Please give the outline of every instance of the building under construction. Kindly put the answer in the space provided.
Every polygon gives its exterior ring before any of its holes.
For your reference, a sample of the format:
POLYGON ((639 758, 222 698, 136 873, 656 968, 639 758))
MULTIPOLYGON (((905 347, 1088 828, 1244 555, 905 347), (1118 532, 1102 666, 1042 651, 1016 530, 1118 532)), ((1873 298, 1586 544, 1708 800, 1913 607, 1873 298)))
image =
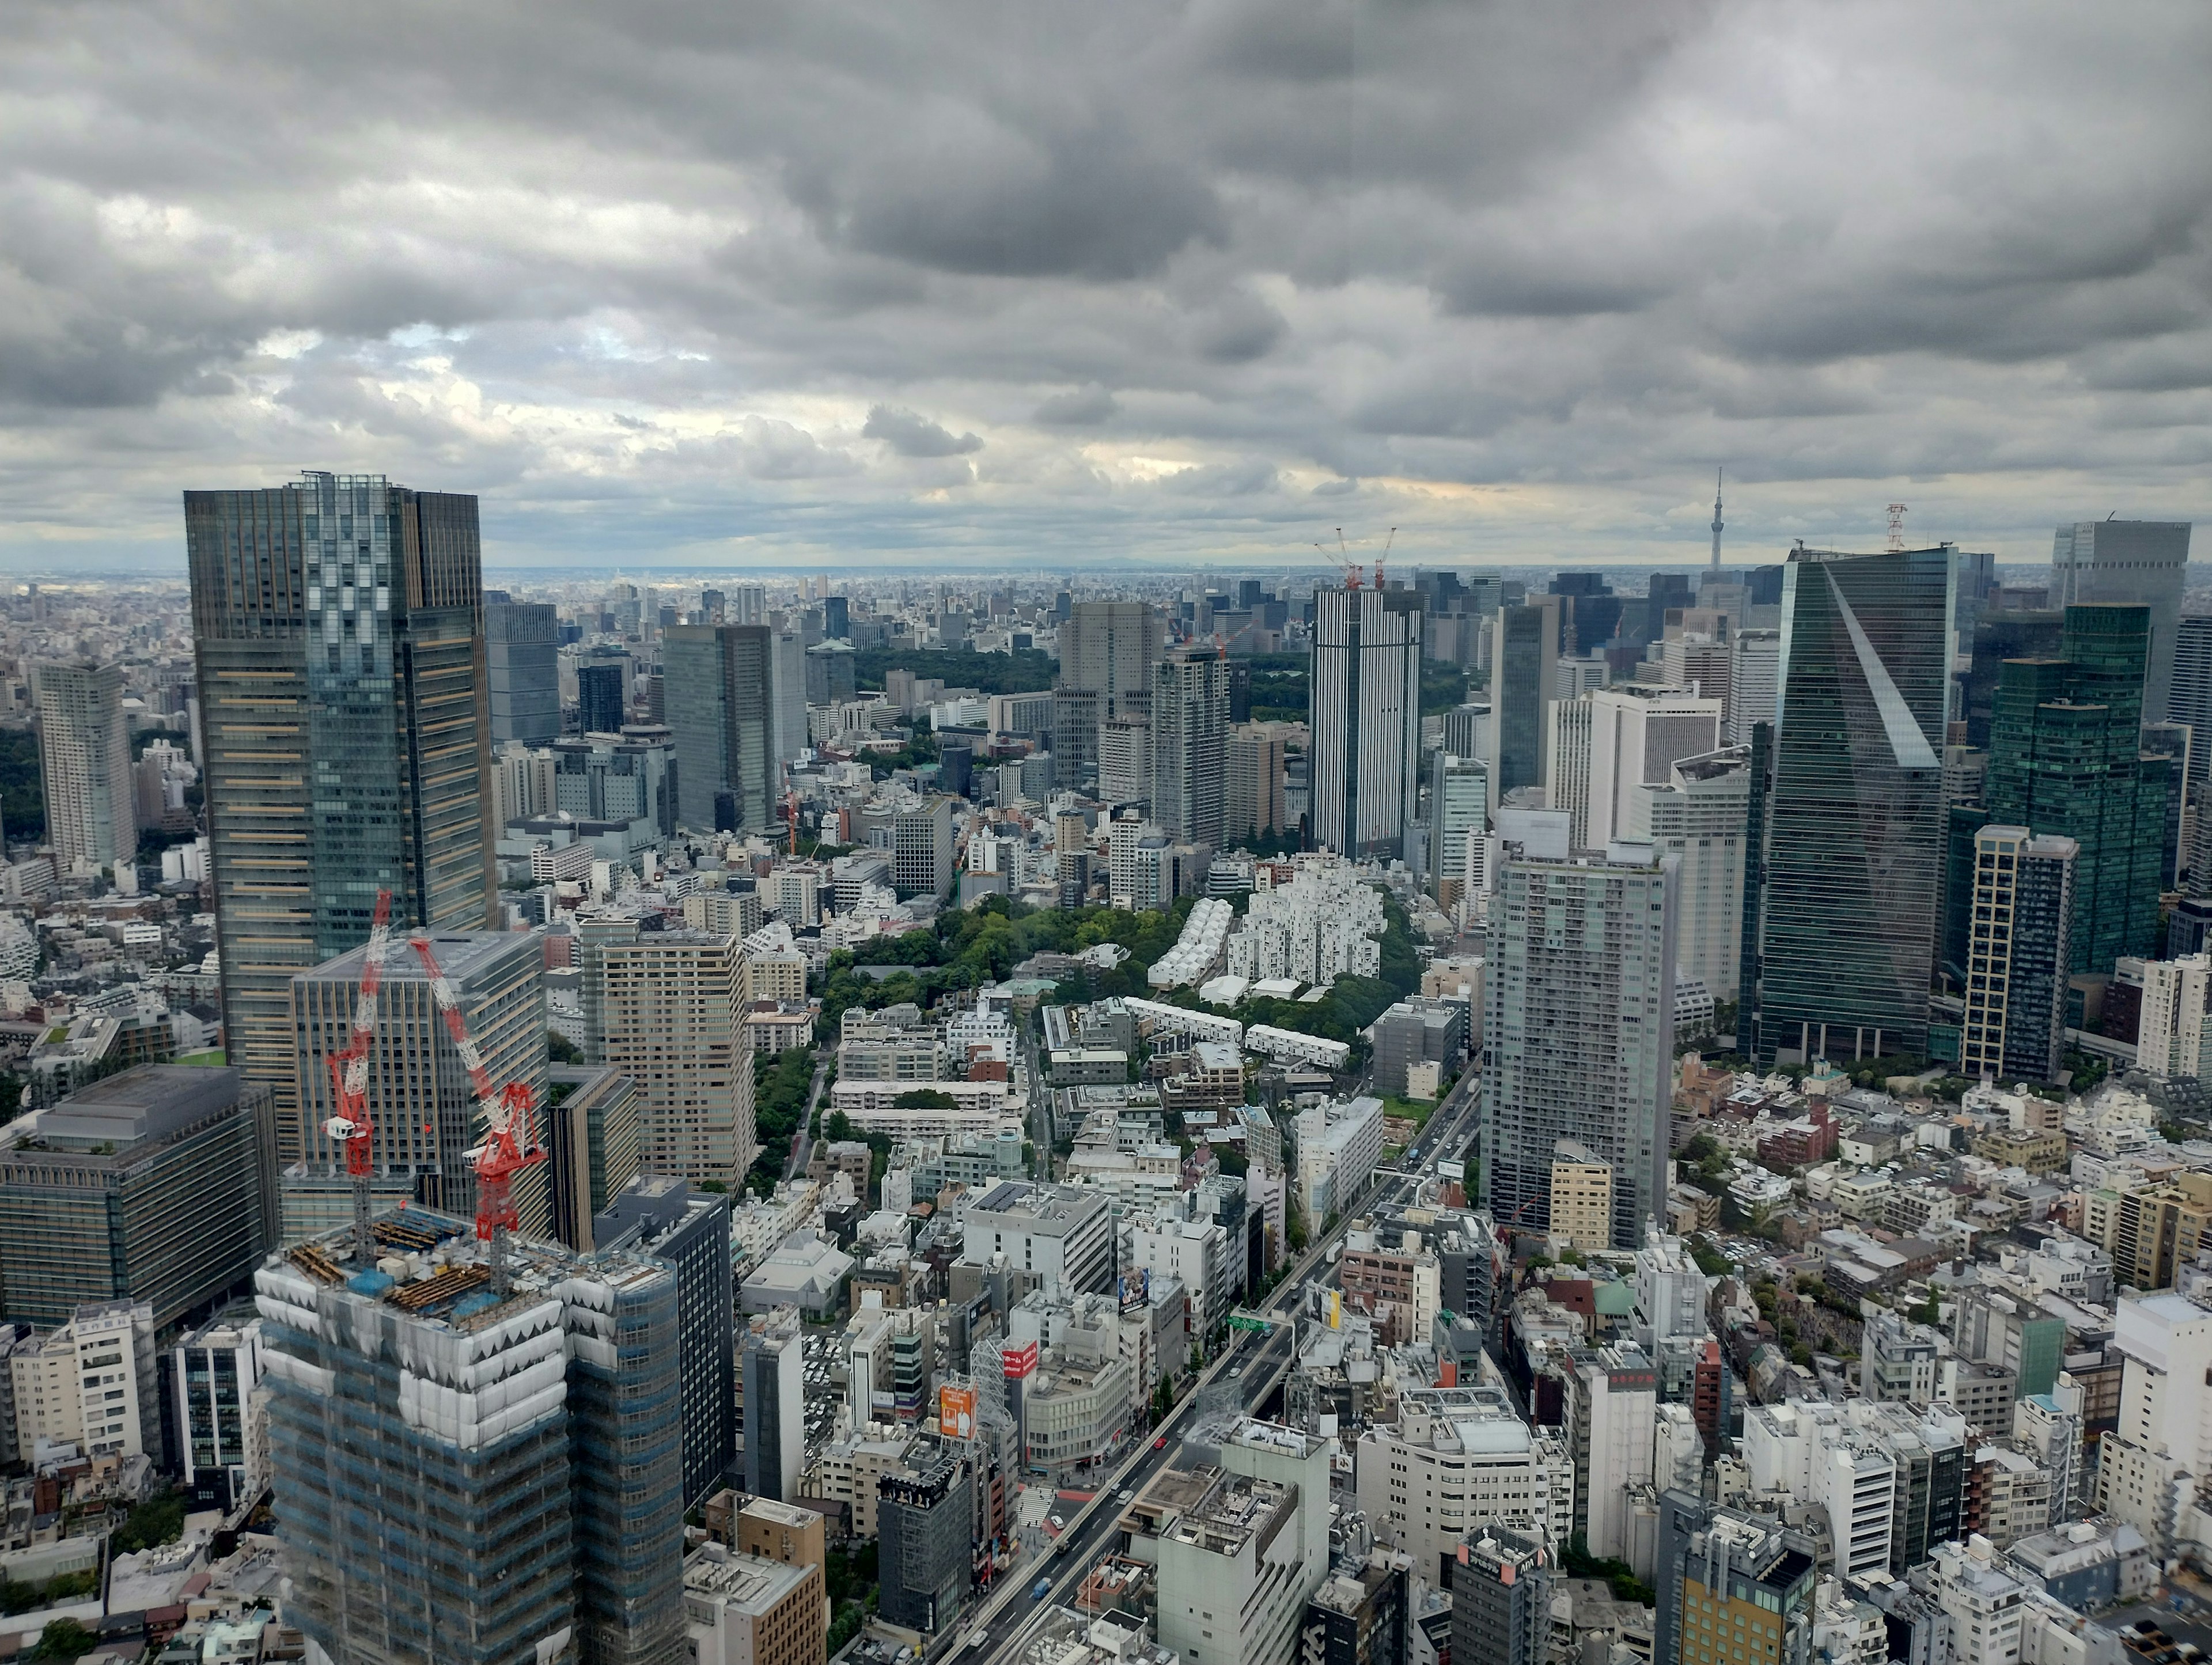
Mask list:
POLYGON ((628 1250, 589 1256, 505 1233, 503 1278, 467 1221, 414 1207, 374 1218, 375 1264, 357 1259, 349 1227, 270 1256, 255 1276, 271 1389, 270 1461, 291 1594, 286 1615, 334 1665, 672 1665, 686 1654, 682 1600, 683 1464, 677 1281, 667 1267, 628 1250))

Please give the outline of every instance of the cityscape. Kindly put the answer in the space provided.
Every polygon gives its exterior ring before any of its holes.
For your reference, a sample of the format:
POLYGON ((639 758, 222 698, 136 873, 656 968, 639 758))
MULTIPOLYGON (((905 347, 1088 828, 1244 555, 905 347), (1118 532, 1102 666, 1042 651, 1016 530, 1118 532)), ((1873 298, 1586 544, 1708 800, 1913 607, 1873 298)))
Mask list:
POLYGON ((1677 0, 1532 7, 1334 0, 414 5, 33 3, 0 8, 0 1665, 2212 1665, 2212 578, 2191 546, 2212 510, 2212 9, 2172 1, 1677 0))

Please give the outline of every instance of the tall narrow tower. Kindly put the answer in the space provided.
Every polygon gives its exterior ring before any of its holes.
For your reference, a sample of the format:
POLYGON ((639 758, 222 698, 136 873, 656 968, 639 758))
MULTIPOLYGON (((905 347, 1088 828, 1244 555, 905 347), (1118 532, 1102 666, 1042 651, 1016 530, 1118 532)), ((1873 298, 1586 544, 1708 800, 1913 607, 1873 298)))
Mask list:
POLYGON ((1721 538, 1724 526, 1722 506, 1722 478, 1723 471, 1717 469, 1716 494, 1713 517, 1711 526, 1712 538, 1709 570, 1717 581, 1721 570, 1721 538))

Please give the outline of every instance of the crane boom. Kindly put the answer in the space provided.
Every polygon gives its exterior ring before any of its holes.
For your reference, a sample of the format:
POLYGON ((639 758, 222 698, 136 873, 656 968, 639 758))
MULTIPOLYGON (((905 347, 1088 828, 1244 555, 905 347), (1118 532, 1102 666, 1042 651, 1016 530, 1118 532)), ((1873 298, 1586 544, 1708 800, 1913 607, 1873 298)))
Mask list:
POLYGON ((333 1114, 323 1123, 323 1131, 342 1148, 353 1194, 355 1258, 373 1265, 375 1248, 370 1221, 369 1183, 373 1170, 373 1123, 366 1105, 368 1062, 378 1023, 378 998, 388 944, 391 890, 380 890, 364 955, 362 970, 347 1046, 326 1056, 332 1083, 333 1114))
POLYGON ((512 1202, 511 1184, 515 1173, 546 1159, 546 1152, 536 1141, 532 1121, 535 1096, 527 1084, 515 1080, 495 1090, 480 1051, 468 1032, 453 986, 441 967, 428 936, 417 933, 410 944, 422 963, 434 1003, 467 1073, 484 1129, 481 1141, 466 1153, 474 1165, 477 1183, 477 1232, 487 1247, 491 1288, 503 1297, 510 1285, 506 1257, 506 1235, 520 1227, 519 1216, 512 1202))

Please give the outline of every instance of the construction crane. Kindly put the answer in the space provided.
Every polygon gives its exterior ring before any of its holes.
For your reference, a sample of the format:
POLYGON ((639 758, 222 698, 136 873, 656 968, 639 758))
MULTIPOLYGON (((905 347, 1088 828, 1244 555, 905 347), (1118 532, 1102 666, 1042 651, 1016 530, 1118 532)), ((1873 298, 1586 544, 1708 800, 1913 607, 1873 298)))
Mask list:
POLYGON ((546 1152, 536 1141, 533 1125, 534 1094, 526 1083, 509 1082, 495 1091, 481 1054, 469 1034, 453 986, 440 965, 427 935, 416 934, 410 944, 423 963, 434 1000, 466 1070, 485 1130, 481 1142, 464 1154, 474 1165, 477 1182, 477 1233, 487 1247, 490 1286, 495 1294, 504 1297, 509 1287, 505 1237, 520 1224, 510 1195, 513 1176, 523 1169, 546 1160, 546 1152))
POLYGON ((366 1105, 367 1065, 377 1024, 379 990, 387 948, 391 891, 379 890, 347 1046, 326 1055, 331 1081, 333 1112, 323 1124, 323 1132, 342 1149, 353 1195, 355 1258, 366 1265, 374 1265, 376 1249, 369 1216, 374 1125, 366 1105))
POLYGON ((1892 502, 1887 507, 1887 551, 1900 552, 1905 549, 1904 522, 1908 506, 1901 502, 1892 502))
MULTIPOLYGON (((1336 528, 1340 550, 1332 556, 1323 543, 1315 542, 1313 546, 1345 574, 1347 589, 1356 591, 1364 586, 1364 564, 1351 562, 1342 529, 1336 528)), ((1389 529, 1384 551, 1376 558, 1372 586, 1379 591, 1384 587, 1384 562, 1395 541, 1395 526, 1389 529)))

